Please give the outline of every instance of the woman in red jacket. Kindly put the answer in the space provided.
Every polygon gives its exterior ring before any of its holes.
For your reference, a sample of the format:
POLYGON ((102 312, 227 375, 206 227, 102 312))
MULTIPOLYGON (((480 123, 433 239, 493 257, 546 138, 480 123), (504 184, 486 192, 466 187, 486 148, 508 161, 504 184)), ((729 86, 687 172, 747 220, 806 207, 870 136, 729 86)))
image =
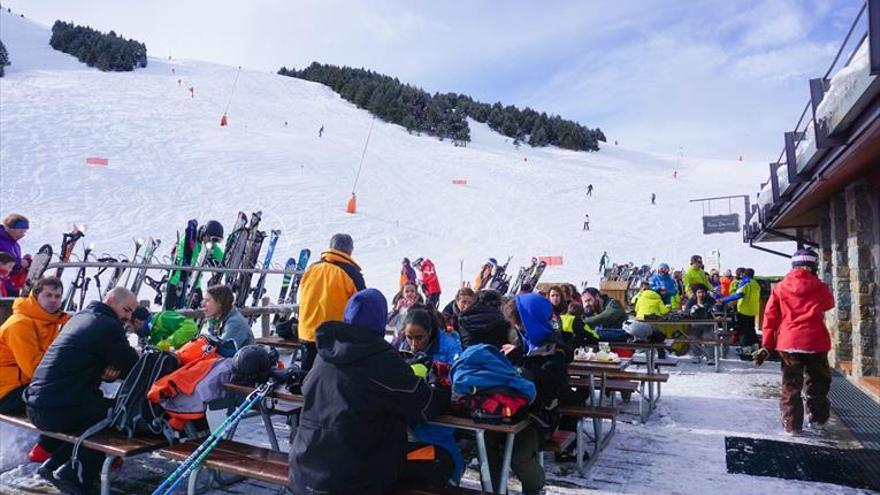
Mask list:
POLYGON ((822 430, 830 415, 830 402, 827 396, 831 383, 831 372, 827 357, 831 347, 830 335, 824 323, 824 313, 835 306, 831 289, 817 277, 818 255, 810 249, 799 249, 792 258, 792 271, 773 289, 764 313, 763 334, 763 347, 754 354, 754 360, 758 366, 769 356, 770 351, 778 351, 781 358, 782 377, 780 402, 784 429, 788 434, 796 435, 802 432, 804 411, 801 392, 805 393, 810 428, 822 430))

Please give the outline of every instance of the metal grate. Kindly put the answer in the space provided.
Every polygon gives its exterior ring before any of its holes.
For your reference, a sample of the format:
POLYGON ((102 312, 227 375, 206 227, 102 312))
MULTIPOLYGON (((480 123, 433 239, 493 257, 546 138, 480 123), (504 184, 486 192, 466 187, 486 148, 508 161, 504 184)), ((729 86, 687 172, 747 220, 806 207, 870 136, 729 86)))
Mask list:
POLYGON ((851 431, 853 435, 862 445, 865 449, 880 450, 880 404, 874 401, 870 397, 835 370, 829 396, 834 411, 851 431))

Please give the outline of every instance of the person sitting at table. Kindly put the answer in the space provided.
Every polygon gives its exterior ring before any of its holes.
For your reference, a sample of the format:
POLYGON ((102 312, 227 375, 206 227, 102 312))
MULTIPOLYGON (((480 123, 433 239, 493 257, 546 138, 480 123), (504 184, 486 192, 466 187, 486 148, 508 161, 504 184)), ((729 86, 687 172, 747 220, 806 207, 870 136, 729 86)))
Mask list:
MULTIPOLYGON (((510 468, 521 481, 523 495, 541 494, 545 481, 545 474, 539 460, 544 444, 559 424, 558 402, 568 387, 567 351, 560 334, 553 329, 552 321, 554 308, 549 300, 537 294, 520 294, 504 303, 503 312, 510 324, 519 332, 523 347, 524 357, 514 364, 521 367, 523 375, 535 383, 537 392, 536 400, 529 406, 531 424, 515 436, 510 468)), ((485 436, 493 485, 499 480, 502 466, 502 456, 506 435, 502 433, 486 432, 485 436)), ((510 357, 513 346, 505 345, 501 350, 510 357)), ((499 487, 503 493, 507 487, 499 487)))
POLYGON ((449 396, 426 384, 427 367, 421 361, 410 364, 384 339, 388 302, 377 289, 364 289, 354 294, 345 306, 343 321, 325 321, 316 330, 317 357, 302 386, 304 402, 298 429, 290 449, 290 489, 296 495, 371 494, 384 493, 399 484, 445 485, 452 474, 453 462, 448 452, 431 444, 407 442, 407 424, 427 421, 449 406, 449 396))
POLYGON ((637 319, 643 320, 650 317, 657 317, 665 315, 669 313, 670 309, 669 305, 665 304, 660 294, 656 292, 648 281, 641 282, 641 290, 633 299, 637 319))
POLYGON ((627 319, 627 314, 620 302, 606 294, 602 294, 599 290, 593 287, 589 287, 583 291, 582 298, 586 313, 584 320, 585 325, 597 330, 601 328, 611 328, 620 329, 622 325, 627 319))
MULTIPOLYGON (((694 294, 688 301, 685 308, 685 312, 693 319, 709 319, 713 318, 712 309, 715 304, 715 299, 710 295, 708 287, 701 284, 694 284, 689 290, 694 294)), ((688 331, 689 337, 694 339, 715 338, 714 332, 715 326, 710 324, 704 325, 690 325, 688 331)), ((705 358, 708 365, 714 365, 714 361, 706 353, 702 345, 697 344, 690 346, 694 364, 699 364, 705 358)))
MULTIPOLYGON (((407 314, 403 324, 404 341, 398 346, 401 351, 417 354, 423 354, 435 362, 443 363, 451 366, 462 350, 459 342, 440 327, 429 311, 428 307, 411 309, 407 314)), ((410 426, 412 436, 418 441, 440 446, 446 450, 451 456, 454 464, 454 468, 450 481, 454 484, 458 484, 464 469, 464 459, 455 441, 453 428, 423 423, 410 426)))

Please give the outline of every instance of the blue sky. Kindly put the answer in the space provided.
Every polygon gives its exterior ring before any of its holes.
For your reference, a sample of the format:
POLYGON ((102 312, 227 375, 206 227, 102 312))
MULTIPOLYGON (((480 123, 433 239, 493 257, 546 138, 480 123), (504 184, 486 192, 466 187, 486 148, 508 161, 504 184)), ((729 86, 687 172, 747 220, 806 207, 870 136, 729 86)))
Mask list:
POLYGON ((346 1, 334 0, 225 2, 221 1, 45 0, 6 0, 2 4, 48 25, 59 18, 122 34, 146 42, 150 55, 192 58, 273 71, 283 65, 299 68, 313 61, 370 68, 432 91, 457 91, 487 102, 500 101, 558 114, 604 130, 609 138, 633 148, 673 154, 729 159, 742 155, 747 161, 768 162, 776 158, 782 146, 782 132, 791 129, 808 98, 807 79, 824 74, 862 0, 645 0, 591 1, 346 1))

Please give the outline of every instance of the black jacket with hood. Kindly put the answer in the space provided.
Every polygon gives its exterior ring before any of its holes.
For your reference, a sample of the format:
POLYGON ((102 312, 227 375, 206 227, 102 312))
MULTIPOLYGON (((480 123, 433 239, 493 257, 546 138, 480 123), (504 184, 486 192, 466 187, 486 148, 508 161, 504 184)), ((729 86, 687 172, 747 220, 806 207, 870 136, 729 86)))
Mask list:
POLYGON ((407 424, 415 422, 426 421, 448 405, 448 394, 444 405, 440 394, 434 394, 427 383, 416 376, 397 350, 384 340, 384 323, 387 312, 384 297, 373 289, 367 289, 356 294, 349 302, 345 312, 345 322, 326 322, 318 328, 316 338, 318 354, 314 365, 303 384, 304 405, 298 430, 290 451, 290 487, 295 495, 334 494, 382 494, 393 487, 406 460, 408 443, 407 424))

